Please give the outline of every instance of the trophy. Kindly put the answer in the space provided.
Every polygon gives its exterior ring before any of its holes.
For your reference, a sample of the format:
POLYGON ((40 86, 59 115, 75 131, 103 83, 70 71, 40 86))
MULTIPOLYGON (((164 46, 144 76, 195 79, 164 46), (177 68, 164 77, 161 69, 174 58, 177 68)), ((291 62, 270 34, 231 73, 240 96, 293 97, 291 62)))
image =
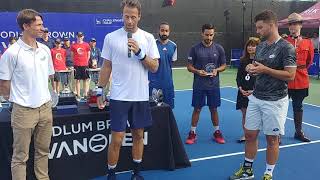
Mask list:
POLYGON ((5 110, 11 114, 12 107, 12 103, 8 101, 2 96, 0 96, 0 111, 1 113, 4 109, 5 110))
POLYGON ((163 94, 162 89, 157 89, 153 88, 152 91, 152 99, 155 103, 157 106, 161 106, 163 103, 163 94))
POLYGON ((216 67, 214 63, 208 63, 205 67, 205 71, 207 72, 207 76, 213 76, 213 70, 217 68, 216 67))
MULTIPOLYGON (((98 82, 99 78, 100 68, 88 68, 87 71, 92 82, 93 81, 95 85, 95 87, 94 89, 89 91, 87 102, 88 105, 91 111, 99 111, 99 109, 97 103, 97 96, 96 91, 98 87, 98 82)), ((107 106, 105 107, 108 107, 108 101, 106 98, 107 106)), ((103 91, 103 96, 105 96, 104 93, 103 91)))
POLYGON ((58 94, 51 89, 49 89, 49 90, 51 97, 52 108, 55 108, 57 105, 59 101, 59 97, 58 94))
POLYGON ((77 112, 77 102, 75 94, 70 90, 71 74, 72 76, 73 69, 69 69, 65 70, 57 71, 58 75, 60 81, 63 86, 63 90, 59 92, 59 99, 57 104, 56 107, 58 111, 64 111, 68 113, 70 112, 75 113, 77 112))

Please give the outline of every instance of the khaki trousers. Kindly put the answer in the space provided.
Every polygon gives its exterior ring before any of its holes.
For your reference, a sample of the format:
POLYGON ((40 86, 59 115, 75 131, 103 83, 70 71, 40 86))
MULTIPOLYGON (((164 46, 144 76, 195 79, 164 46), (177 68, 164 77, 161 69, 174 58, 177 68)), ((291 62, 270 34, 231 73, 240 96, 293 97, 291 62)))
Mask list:
POLYGON ((51 140, 52 132, 52 122, 53 120, 52 115, 51 102, 47 102, 38 108, 32 108, 24 107, 14 103, 11 118, 11 124, 13 131, 13 153, 11 165, 12 176, 12 180, 26 180, 26 163, 29 157, 29 150, 32 134, 34 138, 34 147, 35 151, 34 156, 34 169, 37 180, 49 180, 48 171, 48 162, 49 148, 51 140))

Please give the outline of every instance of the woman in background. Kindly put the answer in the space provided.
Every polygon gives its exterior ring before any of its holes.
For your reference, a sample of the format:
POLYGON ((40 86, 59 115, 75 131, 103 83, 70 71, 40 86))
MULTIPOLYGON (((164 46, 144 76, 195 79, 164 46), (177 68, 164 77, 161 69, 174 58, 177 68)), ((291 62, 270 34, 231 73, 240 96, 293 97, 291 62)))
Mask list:
MULTIPOLYGON (((254 59, 256 50, 256 46, 260 43, 260 39, 253 37, 252 37, 246 42, 243 55, 240 59, 240 63, 237 74, 236 80, 238 88, 237 100, 236 105, 236 109, 238 110, 240 109, 242 113, 242 126, 244 131, 244 127, 246 115, 246 111, 248 106, 248 102, 249 102, 248 96, 252 94, 254 86, 255 81, 255 77, 250 75, 246 70, 247 65, 252 63, 254 59)), ((245 137, 244 135, 237 142, 241 143, 245 141, 245 137)))

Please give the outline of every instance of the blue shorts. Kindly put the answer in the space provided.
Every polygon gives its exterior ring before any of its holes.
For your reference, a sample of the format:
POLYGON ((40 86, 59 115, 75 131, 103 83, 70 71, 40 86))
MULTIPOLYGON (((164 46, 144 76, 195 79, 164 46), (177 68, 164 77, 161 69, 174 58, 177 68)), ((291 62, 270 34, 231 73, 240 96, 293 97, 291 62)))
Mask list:
POLYGON ((128 121, 130 125, 130 129, 138 129, 147 127, 152 125, 152 120, 151 111, 149 103, 149 101, 124 101, 112 100, 111 98, 110 103, 110 108, 111 130, 117 132, 126 132, 127 122, 128 121))
POLYGON ((201 108, 206 105, 210 107, 211 108, 216 108, 220 106, 221 105, 220 90, 219 88, 214 88, 216 89, 208 90, 201 90, 195 89, 193 90, 192 101, 192 106, 196 108, 201 108))
MULTIPOLYGON (((157 89, 162 89, 163 93, 163 102, 169 105, 170 105, 170 106, 173 110, 174 106, 174 88, 169 88, 165 89, 159 88, 154 88, 157 89)), ((149 87, 149 96, 152 96, 152 91, 153 87, 149 87)))

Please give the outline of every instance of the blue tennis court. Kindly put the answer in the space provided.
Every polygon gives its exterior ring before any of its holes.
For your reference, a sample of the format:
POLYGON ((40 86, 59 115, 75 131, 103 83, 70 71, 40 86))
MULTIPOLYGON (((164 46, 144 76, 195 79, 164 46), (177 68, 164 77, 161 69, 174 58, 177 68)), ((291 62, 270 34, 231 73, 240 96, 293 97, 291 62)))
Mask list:
MULTIPOLYGON (((208 108, 203 108, 197 130, 198 141, 193 145, 184 145, 192 165, 190 168, 178 169, 174 171, 157 170, 155 171, 144 171, 143 174, 146 180, 163 180, 180 179, 189 180, 197 179, 205 180, 209 179, 222 180, 227 179, 234 171, 238 169, 243 161, 244 155, 244 145, 236 142, 242 134, 241 123, 241 112, 235 110, 235 105, 237 89, 232 87, 222 87, 221 90, 222 103, 219 109, 220 127, 226 140, 226 144, 221 145, 216 143, 212 140, 213 129, 208 108)), ((304 121, 303 128, 305 133, 312 139, 312 143, 300 143, 293 138, 294 132, 294 124, 291 103, 290 105, 286 125, 285 136, 282 137, 282 142, 279 160, 274 171, 273 179, 286 180, 310 180, 316 179, 319 170, 320 158, 319 154, 320 146, 320 106, 308 104, 304 104, 304 121)), ((176 91, 175 107, 174 112, 179 129, 181 137, 184 143, 190 129, 191 116, 192 112, 191 102, 192 90, 176 91)), ((256 179, 260 179, 265 170, 265 151, 266 143, 264 135, 261 134, 259 140, 259 151, 253 166, 256 179)), ((118 174, 118 179, 130 179, 130 172, 123 172, 118 174)), ((97 180, 107 179, 104 177, 94 179, 97 180)))

